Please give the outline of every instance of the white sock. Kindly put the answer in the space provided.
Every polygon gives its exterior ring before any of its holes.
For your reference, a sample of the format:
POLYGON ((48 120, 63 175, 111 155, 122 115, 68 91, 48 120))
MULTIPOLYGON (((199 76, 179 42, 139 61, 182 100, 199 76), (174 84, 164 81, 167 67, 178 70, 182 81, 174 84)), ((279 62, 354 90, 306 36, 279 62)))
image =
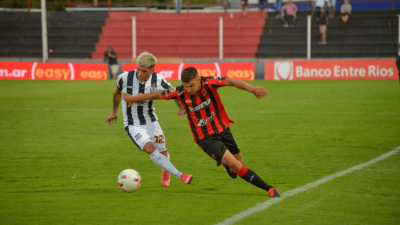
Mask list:
POLYGON ((159 152, 160 151, 156 149, 152 154, 149 154, 150 158, 154 161, 153 162, 162 168, 167 171, 171 174, 175 176, 179 179, 181 178, 179 176, 183 173, 179 171, 175 168, 175 167, 170 161, 169 159, 159 152))

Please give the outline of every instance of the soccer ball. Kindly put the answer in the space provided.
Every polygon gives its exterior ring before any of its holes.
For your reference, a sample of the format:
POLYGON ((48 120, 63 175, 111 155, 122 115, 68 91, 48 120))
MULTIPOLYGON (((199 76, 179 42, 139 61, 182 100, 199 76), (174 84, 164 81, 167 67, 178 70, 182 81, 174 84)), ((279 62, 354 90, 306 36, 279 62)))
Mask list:
POLYGON ((118 182, 120 189, 126 192, 133 192, 137 190, 141 185, 141 177, 139 173, 135 170, 131 169, 124 169, 118 176, 118 182))

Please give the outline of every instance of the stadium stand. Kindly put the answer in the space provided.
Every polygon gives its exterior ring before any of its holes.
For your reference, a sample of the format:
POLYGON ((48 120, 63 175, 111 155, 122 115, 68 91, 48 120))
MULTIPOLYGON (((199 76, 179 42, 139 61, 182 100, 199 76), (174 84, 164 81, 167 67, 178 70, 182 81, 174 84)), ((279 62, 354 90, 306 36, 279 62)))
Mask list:
MULTIPOLYGON (((48 11, 48 41, 49 57, 72 58, 91 58, 91 52, 94 51, 94 43, 98 42, 98 38, 105 20, 108 16, 108 12, 76 12, 56 11, 48 11)), ((0 46, 0 57, 42 57, 42 42, 41 19, 41 14, 36 12, 2 12, 0 15, 0 46)))
MULTIPOLYGON (((352 16, 348 24, 342 24, 338 16, 330 20, 330 25, 327 30, 327 45, 319 45, 318 42, 321 38, 316 21, 312 19, 311 44, 311 58, 350 58, 357 57, 361 58, 366 57, 394 57, 397 55, 398 27, 398 19, 397 14, 400 14, 400 10, 359 10, 352 12, 352 16)), ((307 53, 307 16, 310 12, 298 12, 298 16, 295 27, 287 28, 282 27, 282 21, 276 19, 273 14, 267 19, 256 55, 257 58, 305 58, 307 53)))
MULTIPOLYGON (((219 41, 218 37, 219 17, 223 15, 224 31, 224 58, 248 59, 261 58, 306 58, 307 36, 306 19, 309 12, 299 11, 295 27, 283 28, 281 20, 275 19, 275 12, 270 13, 269 19, 262 19, 260 12, 249 12, 245 19, 241 18, 241 12, 198 12, 182 13, 176 17, 174 13, 158 12, 128 12, 86 11, 82 12, 48 11, 48 44, 50 58, 82 58, 103 59, 106 48, 110 44, 116 51, 119 59, 132 59, 132 27, 131 16, 137 16, 137 53, 144 51, 149 51, 160 57, 174 57, 192 59, 208 58, 213 59, 219 58, 219 41)), ((316 22, 312 21, 312 58, 395 57, 397 53, 398 31, 398 19, 399 9, 388 9, 384 10, 353 10, 349 24, 343 25, 338 17, 331 19, 327 32, 327 45, 319 45, 320 36, 316 22)), ((42 57, 40 12, 1 12, 0 17, 0 57, 42 57)))
POLYGON ((219 18, 223 16, 224 32, 224 58, 254 58, 261 35, 265 20, 261 18, 261 12, 249 12, 246 19, 241 18, 241 12, 202 12, 182 13, 178 15, 174 15, 174 13, 150 12, 110 12, 109 18, 107 18, 106 23, 99 38, 99 43, 96 44, 96 51, 92 53, 92 58, 98 59, 103 57, 103 53, 107 46, 111 44, 117 53, 119 58, 132 58, 132 16, 137 16, 137 53, 148 51, 154 54, 158 57, 203 58, 219 58, 219 18))

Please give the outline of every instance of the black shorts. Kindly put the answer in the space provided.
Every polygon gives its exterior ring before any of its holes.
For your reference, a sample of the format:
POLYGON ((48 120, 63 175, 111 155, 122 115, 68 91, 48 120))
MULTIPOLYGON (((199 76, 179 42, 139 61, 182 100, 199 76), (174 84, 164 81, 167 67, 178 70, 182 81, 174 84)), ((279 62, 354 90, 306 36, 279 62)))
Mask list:
POLYGON ((212 135, 201 140, 197 142, 198 146, 212 158, 218 162, 218 167, 221 163, 221 161, 224 154, 227 149, 233 154, 237 154, 240 153, 240 150, 228 127, 228 128, 221 133, 219 134, 212 135))
POLYGON ((244 2, 244 6, 247 6, 248 4, 248 0, 242 0, 240 1, 244 2))

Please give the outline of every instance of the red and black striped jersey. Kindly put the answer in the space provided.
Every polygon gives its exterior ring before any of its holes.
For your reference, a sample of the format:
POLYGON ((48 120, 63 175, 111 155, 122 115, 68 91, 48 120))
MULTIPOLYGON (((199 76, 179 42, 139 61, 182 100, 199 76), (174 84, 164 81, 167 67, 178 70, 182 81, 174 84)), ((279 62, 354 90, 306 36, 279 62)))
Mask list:
POLYGON ((178 99, 186 109, 188 122, 193 135, 194 141, 198 141, 215 134, 218 134, 227 129, 233 121, 229 119, 217 91, 219 87, 225 86, 225 78, 221 77, 201 77, 201 90, 194 95, 189 95, 184 89, 183 85, 167 90, 163 91, 162 95, 164 99, 178 99))

